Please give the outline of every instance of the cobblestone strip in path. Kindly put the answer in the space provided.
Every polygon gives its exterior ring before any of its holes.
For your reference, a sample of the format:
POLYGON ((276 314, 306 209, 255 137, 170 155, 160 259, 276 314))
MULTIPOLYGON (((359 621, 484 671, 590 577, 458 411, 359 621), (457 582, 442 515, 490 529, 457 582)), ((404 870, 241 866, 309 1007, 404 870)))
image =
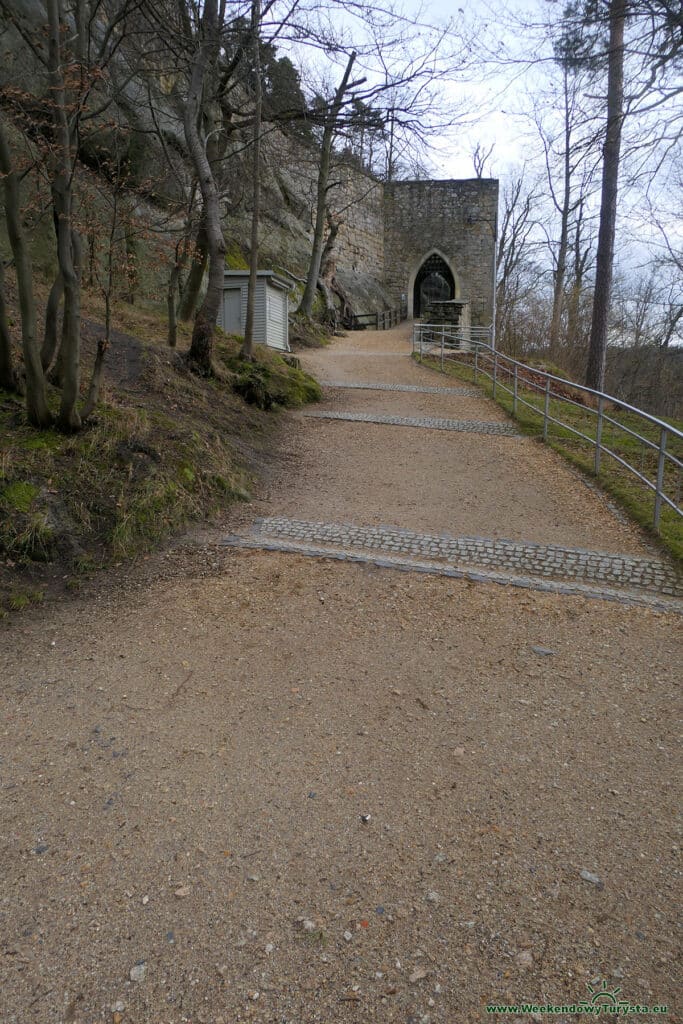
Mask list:
POLYGON ((344 356, 352 356, 361 358, 372 357, 382 358, 386 357, 401 356, 405 357, 409 353, 409 349, 395 350, 373 350, 369 351, 360 349, 354 350, 355 349, 344 350, 335 348, 332 353, 335 357, 339 355, 344 356))
POLYGON ((395 527, 375 526, 365 527, 343 524, 302 521, 281 517, 268 517, 257 521, 251 536, 318 546, 326 544, 346 552, 362 551, 382 553, 393 557, 406 556, 410 559, 418 559, 481 567, 487 570, 501 570, 530 577, 596 584, 601 587, 613 587, 683 598, 683 578, 672 566, 659 560, 555 546, 478 538, 454 538, 447 535, 420 534, 395 527))
POLYGON ((459 387, 445 387, 376 383, 351 383, 340 381, 332 381, 318 380, 322 386, 338 389, 353 390, 364 390, 417 393, 424 394, 439 394, 456 395, 464 397, 484 397, 483 391, 477 388, 459 387))
POLYGON ((403 426, 482 434, 491 434, 515 437, 521 437, 513 425, 505 422, 493 422, 443 419, 439 418, 424 418, 406 417, 365 413, 341 412, 303 412, 305 417, 403 426))
POLYGON ((223 544, 230 547, 288 553, 355 563, 370 564, 382 568, 469 580, 475 582, 491 583, 556 594, 605 600, 683 615, 683 601, 663 595, 659 596, 644 592, 631 591, 578 582, 571 583, 488 570, 454 566, 443 563, 376 554, 264 537, 231 535, 224 539, 223 544))

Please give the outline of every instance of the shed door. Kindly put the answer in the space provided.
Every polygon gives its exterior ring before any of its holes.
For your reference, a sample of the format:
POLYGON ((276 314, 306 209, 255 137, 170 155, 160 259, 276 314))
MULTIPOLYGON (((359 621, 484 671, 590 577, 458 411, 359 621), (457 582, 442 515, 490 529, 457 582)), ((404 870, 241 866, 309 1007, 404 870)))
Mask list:
POLYGON ((279 349, 287 350, 288 346, 287 313, 288 309, 286 292, 268 288, 268 321, 267 330, 268 344, 279 349))
POLYGON ((224 304, 224 314, 223 321, 224 329, 227 333, 236 334, 243 334, 243 328, 241 318, 241 289, 237 288, 229 288, 224 290, 223 302, 224 304))

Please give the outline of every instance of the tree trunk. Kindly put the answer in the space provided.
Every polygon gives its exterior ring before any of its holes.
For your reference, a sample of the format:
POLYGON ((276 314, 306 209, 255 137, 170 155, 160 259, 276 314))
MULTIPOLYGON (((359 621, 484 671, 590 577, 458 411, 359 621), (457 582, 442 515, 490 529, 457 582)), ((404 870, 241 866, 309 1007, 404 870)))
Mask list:
POLYGON ((195 316, 202 284, 207 265, 208 241, 204 217, 202 214, 197 230, 194 251, 187 280, 178 309, 178 319, 183 322, 188 322, 195 316))
POLYGON ((126 258, 127 300, 129 304, 134 305, 136 301, 136 295, 139 284, 137 239, 127 218, 124 225, 124 231, 126 258))
POLYGON ((71 208, 69 179, 58 173, 52 183, 53 202, 56 210, 65 210, 60 215, 58 246, 59 262, 64 283, 64 307, 61 343, 57 363, 57 375, 61 389, 60 409, 57 422, 60 429, 70 432, 80 429, 81 421, 77 406, 80 393, 80 247, 75 231, 70 230, 71 208))
POLYGON ((58 348, 59 328, 59 314, 64 288, 62 275, 59 271, 51 288, 46 306, 43 343, 41 350, 41 362, 44 372, 48 373, 53 363, 58 348))
POLYGON ((111 300, 108 295, 105 301, 105 339, 98 339, 96 357, 88 393, 82 413, 82 422, 88 420, 98 403, 103 375, 105 356, 110 344, 111 324, 111 300))
POLYGON ((186 238, 176 243, 174 262, 169 276, 167 296, 168 326, 167 342, 170 348, 175 348, 177 344, 177 322, 178 318, 176 300, 176 294, 179 290, 179 285, 182 269, 186 259, 186 238))
POLYGON ((249 277, 244 342, 241 351, 241 357, 253 361, 254 353, 254 321, 259 253, 258 231, 260 215, 260 140, 262 105, 262 87, 260 61, 259 32, 260 20, 260 0, 253 0, 251 28, 252 32, 255 84, 253 134, 253 160, 252 164, 253 186, 249 277))
POLYGON ((209 265, 209 276, 206 294, 195 319, 190 349, 187 356, 188 363, 200 373, 209 376, 212 372, 211 362, 215 327, 223 291, 225 263, 225 246, 220 217, 220 196, 199 130, 200 113, 205 79, 213 69, 219 46, 219 31, 216 0, 205 0, 201 25, 201 39, 193 60, 190 83, 184 117, 185 137, 203 198, 209 265))
POLYGON ((604 390, 607 338, 612 278, 617 205, 618 182, 623 111, 624 35, 626 9, 626 0, 609 0, 609 40, 607 108, 607 129, 603 152, 602 186, 595 283, 589 351, 585 385, 596 390, 604 390))
POLYGON ((176 259, 169 275, 167 298, 168 323, 167 342, 168 346, 175 349, 177 345, 177 323, 176 300, 176 293, 178 280, 180 273, 180 268, 176 259))
POLYGON ((59 0, 47 0, 49 51, 48 63, 50 76, 54 129, 54 166, 51 187, 53 206, 57 227, 57 243, 58 263, 64 286, 64 312, 62 342, 60 354, 61 385, 62 390, 58 424, 61 429, 68 432, 80 429, 81 422, 77 407, 80 387, 80 280, 74 257, 72 218, 72 142, 68 118, 66 89, 63 75, 61 45, 63 25, 60 16, 59 0))
POLYGON ((18 391, 18 380, 13 364, 11 338, 7 318, 5 294, 4 264, 0 258, 0 388, 14 392, 18 391))
POLYGON ((22 344, 26 377, 26 405, 28 421, 38 427, 48 426, 53 420, 47 404, 45 381, 41 365, 36 335, 36 310, 33 292, 32 271, 30 256, 25 240, 21 223, 18 181, 12 168, 10 152, 3 126, 0 122, 0 171, 4 176, 4 200, 7 228, 15 264, 22 329, 22 344))
POLYGON ((92 231, 88 233, 88 287, 92 289, 95 285, 96 279, 97 245, 97 237, 96 232, 92 231))
POLYGON ((356 53, 351 53, 341 82, 335 94, 324 128, 317 185, 317 199, 313 246, 304 293, 300 306, 300 311, 310 318, 316 293, 322 256, 327 198, 327 191, 330 169, 332 144, 343 99, 349 80, 356 53))
POLYGON ((329 228, 321 259, 321 268, 318 284, 325 302, 325 319, 327 324, 334 333, 338 323, 337 309, 334 299, 336 263, 334 257, 334 253, 337 236, 343 222, 340 217, 333 217, 328 211, 327 216, 328 228, 329 228))
MULTIPOLYGON (((83 422, 89 419, 97 405, 99 400, 103 377, 105 357, 111 342, 111 303, 114 286, 114 276, 115 268, 114 247, 118 224, 119 200, 118 192, 114 192, 113 203, 107 249, 107 272, 106 281, 102 291, 105 302, 105 324, 104 339, 98 339, 96 355, 88 393, 82 413, 83 422)), ((79 246, 77 250, 79 255, 78 264, 80 270, 80 257, 81 251, 79 246)))
POLYGON ((553 286, 553 301, 549 343, 551 358, 556 359, 558 354, 561 324, 562 309, 565 296, 565 283, 569 238, 569 223, 571 192, 571 164, 570 160, 571 140, 571 132, 568 87, 568 71, 565 63, 564 70, 564 142, 563 165, 563 193, 560 213, 561 217, 561 226, 553 286))

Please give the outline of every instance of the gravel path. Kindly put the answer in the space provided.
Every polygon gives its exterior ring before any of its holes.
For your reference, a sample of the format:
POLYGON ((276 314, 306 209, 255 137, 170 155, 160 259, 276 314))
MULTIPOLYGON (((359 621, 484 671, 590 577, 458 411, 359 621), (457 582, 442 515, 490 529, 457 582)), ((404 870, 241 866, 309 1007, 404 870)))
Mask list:
MULTIPOLYGON (((352 414, 359 416, 487 422, 514 431, 514 425, 499 406, 483 396, 327 388, 323 403, 300 414, 296 429, 286 432, 278 468, 246 517, 280 514, 293 519, 406 528, 420 533, 445 532, 454 537, 478 537, 574 547, 594 551, 646 556, 654 553, 640 530, 616 516, 606 496, 586 485, 560 457, 531 438, 500 436, 318 418, 305 413, 352 414)), ((438 387, 444 379, 410 359, 410 325, 392 331, 351 333, 323 350, 308 351, 301 357, 305 367, 324 380, 357 383, 388 383, 414 387, 438 387)))
MULTIPOLYGON (((547 452, 525 440, 290 417, 276 471, 263 484, 261 496, 215 530, 206 530, 63 603, 0 622, 1 820, 1 1024, 334 1024, 373 1021, 401 1024, 466 1024, 486 1020, 580 1020, 572 1013, 488 1015, 486 1003, 575 1004, 603 986, 635 1004, 667 1004, 669 1013, 637 1018, 679 1021, 675 907, 681 836, 677 832, 676 665, 680 663, 680 617, 662 611, 280 553, 226 548, 220 540, 264 513, 335 523, 390 523, 425 535, 478 520, 477 537, 514 536, 648 557, 645 542, 547 452), (518 469, 504 474, 512 450, 518 469)), ((336 381, 342 360, 375 381, 384 356, 335 356, 333 350, 309 356, 336 381)), ((337 345, 397 350, 401 335, 349 337, 337 345)), ((435 376, 393 355, 397 378, 413 384, 435 376)))

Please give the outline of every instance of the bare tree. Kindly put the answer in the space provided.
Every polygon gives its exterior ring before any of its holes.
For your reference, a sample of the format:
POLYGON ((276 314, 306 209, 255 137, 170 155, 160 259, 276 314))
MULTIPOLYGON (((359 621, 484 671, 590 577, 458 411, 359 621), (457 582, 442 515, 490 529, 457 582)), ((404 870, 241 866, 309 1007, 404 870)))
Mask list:
POLYGON ((603 149, 602 184, 594 298, 588 361, 586 372, 586 385, 596 390, 604 389, 608 329, 617 211, 617 199, 622 128, 624 112, 624 35, 627 9, 626 0, 609 0, 609 22, 607 112, 606 134, 603 149))
POLYGON ((29 422, 38 427, 51 425, 52 416, 47 403, 46 389, 36 337, 36 308, 33 287, 33 274, 30 255, 24 232, 20 213, 21 207, 17 174, 13 165, 4 125, 0 120, 0 171, 4 178, 4 208, 10 243, 13 252, 19 299, 22 335, 22 346, 26 377, 26 409, 29 422))
POLYGON ((46 75, 45 89, 29 93, 9 89, 5 97, 7 104, 29 130, 37 160, 49 182, 56 234, 58 275, 48 301, 42 353, 38 352, 35 334, 36 313, 30 261, 19 219, 19 191, 6 134, 2 132, 3 168, 5 175, 5 203, 8 225, 14 220, 17 230, 10 232, 19 291, 26 380, 27 413, 30 421, 43 426, 52 419, 46 407, 44 372, 52 362, 57 346, 57 315, 62 294, 65 303, 56 379, 61 390, 57 424, 64 431, 78 430, 83 419, 78 407, 80 395, 80 273, 81 245, 74 213, 78 163, 86 126, 94 127, 114 101, 116 90, 107 73, 126 33, 127 18, 136 0, 110 0, 106 19, 101 17, 101 0, 76 0, 71 9, 57 0, 45 0, 47 30, 28 23, 8 0, 0 0, 0 11, 21 37, 35 65, 35 80, 46 75))
POLYGON ((195 318, 190 349, 187 356, 189 364, 204 376, 212 373, 212 351, 216 322, 223 290, 225 250, 225 242, 221 221, 220 192, 206 151, 206 141, 201 124, 202 106, 219 53, 221 28, 224 20, 225 0, 221 0, 220 12, 217 0, 206 0, 201 15, 196 41, 196 47, 192 60, 184 120, 185 137, 203 200, 203 214, 206 228, 209 274, 206 294, 195 318))
POLYGON ((77 262, 74 258, 73 229, 74 128, 70 123, 71 101, 68 97, 64 72, 65 60, 62 47, 62 40, 66 28, 60 11, 59 0, 47 0, 48 30, 48 65, 55 139, 52 157, 51 189, 57 234, 57 247, 58 263, 64 291, 64 321, 61 352, 61 401, 58 419, 59 426, 66 431, 77 430, 81 425, 81 418, 77 408, 80 384, 80 280, 77 262))
POLYGON ((502 198, 503 206, 500 224, 496 269, 496 337, 501 348, 513 354, 519 351, 519 337, 521 325, 525 318, 524 311, 532 291, 538 291, 540 274, 535 259, 540 242, 535 239, 537 194, 533 188, 528 188, 523 169, 504 186, 502 198))
POLYGON ((5 293, 4 263, 0 257, 0 388, 13 392, 18 390, 19 382, 13 363, 12 352, 12 344, 8 321, 5 293))
POLYGON ((492 157, 495 146, 493 142, 490 146, 486 147, 478 141, 472 154, 475 176, 479 179, 483 178, 486 172, 489 163, 492 157))
POLYGON ((579 68, 572 64, 559 45, 556 50, 556 62, 561 74, 560 94, 558 106, 561 110, 557 128, 550 131, 545 127, 540 117, 535 117, 538 133, 542 143, 549 197, 559 220, 559 231, 556 236, 549 236, 549 245, 553 262, 553 296, 549 335, 549 348, 553 358, 558 358, 562 328, 562 319, 567 297, 567 282, 572 243, 571 233, 577 208, 584 209, 591 185, 592 167, 590 160, 594 146, 594 137, 587 127, 589 117, 582 108, 581 100, 584 87, 579 68), (578 131, 583 128, 583 137, 578 131))
POLYGON ((260 57, 260 0, 252 0, 251 30, 252 34, 252 49, 254 69, 254 113, 252 139, 252 172, 253 176, 251 232, 248 291, 244 341, 241 352, 242 358, 253 360, 255 306, 259 252, 259 229, 261 178, 260 159, 260 145, 262 110, 262 87, 260 57))
POLYGON ((311 316, 317 288, 324 242, 324 236, 326 217, 327 195, 331 161, 332 144, 338 127, 338 119, 349 85, 350 76, 357 55, 354 50, 349 56, 345 70, 325 117, 318 171, 313 243, 304 293, 300 305, 300 312, 309 317, 311 316))

